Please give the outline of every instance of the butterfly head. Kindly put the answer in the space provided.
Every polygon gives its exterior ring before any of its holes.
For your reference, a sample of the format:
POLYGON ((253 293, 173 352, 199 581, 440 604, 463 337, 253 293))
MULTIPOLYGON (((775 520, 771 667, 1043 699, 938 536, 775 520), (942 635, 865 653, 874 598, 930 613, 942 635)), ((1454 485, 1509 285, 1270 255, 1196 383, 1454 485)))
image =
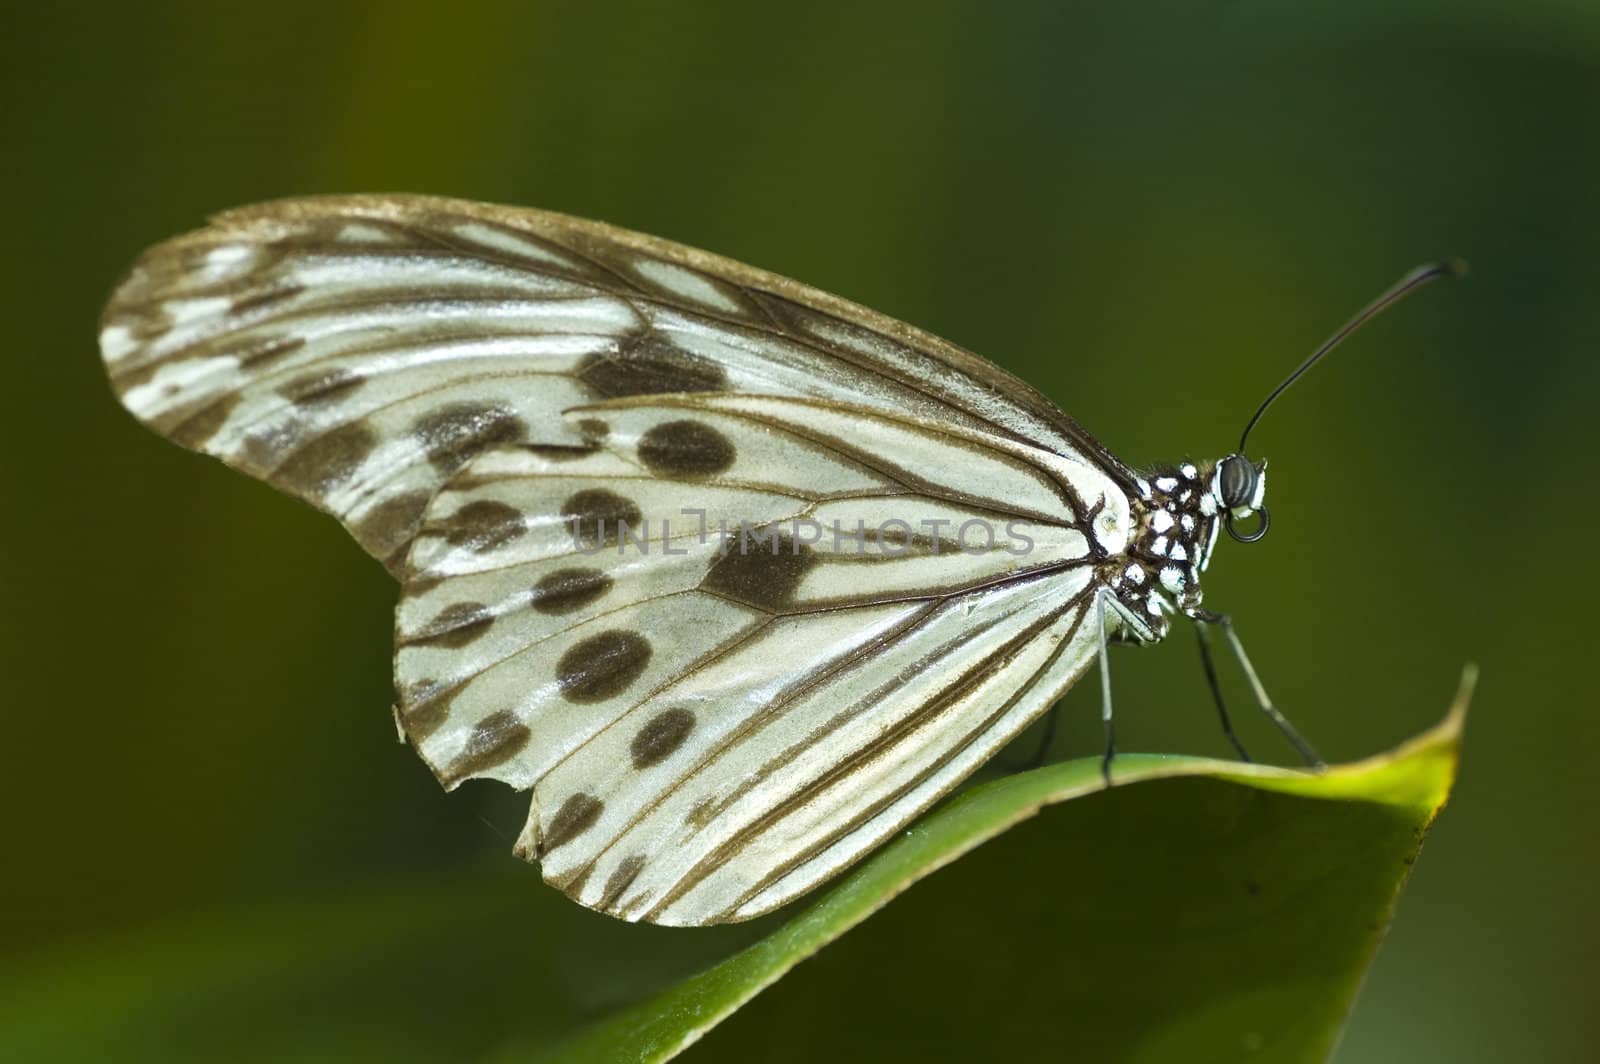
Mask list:
POLYGON ((1264 504, 1266 461, 1256 463, 1243 454, 1237 452, 1222 459, 1212 468, 1207 487, 1216 504, 1229 535, 1237 541, 1246 543, 1258 540, 1268 531, 1270 515, 1264 504), (1253 528, 1246 524, 1253 518, 1257 519, 1253 528))

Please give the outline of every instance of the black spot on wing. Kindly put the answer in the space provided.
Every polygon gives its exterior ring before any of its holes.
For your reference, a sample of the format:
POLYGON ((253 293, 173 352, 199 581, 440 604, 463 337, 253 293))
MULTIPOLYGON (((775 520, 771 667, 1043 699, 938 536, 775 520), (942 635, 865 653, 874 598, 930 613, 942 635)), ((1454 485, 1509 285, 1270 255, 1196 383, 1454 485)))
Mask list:
POLYGON ((304 336, 289 335, 272 337, 248 344, 230 353, 237 357, 241 369, 260 370, 282 359, 300 349, 306 342, 304 336))
POLYGON ((724 434, 707 424, 691 420, 676 420, 658 424, 649 429, 641 439, 638 449, 639 459, 653 471, 666 476, 706 476, 726 471, 733 463, 736 456, 734 445, 724 434))
POLYGON ((690 710, 683 708, 672 708, 657 714, 636 733, 630 745, 630 752, 634 766, 641 769, 658 764, 672 755, 683 743, 694 728, 695 716, 690 710))
POLYGON ((423 679, 410 684, 402 694, 400 701, 400 718, 408 740, 414 745, 420 744, 449 718, 452 701, 461 688, 447 685, 431 679, 423 679))
POLYGON ((651 658, 652 649, 648 640, 638 633, 624 630, 607 630, 581 640, 573 645, 561 656, 556 665, 556 680, 564 696, 571 702, 586 704, 604 701, 622 693, 640 677, 651 658))
POLYGON ((378 445, 378 437, 374 430, 362 421, 342 425, 312 439, 293 450, 272 473, 272 480, 288 490, 303 495, 314 496, 326 493, 351 476, 378 445))
POLYGON ((278 388, 278 394, 284 398, 299 405, 310 406, 326 404, 347 398, 363 386, 366 380, 362 375, 347 369, 336 369, 327 371, 310 373, 297 378, 278 388))
POLYGON ((502 502, 484 499, 466 503, 449 518, 445 528, 446 541, 453 547, 464 547, 476 553, 485 553, 499 548, 522 536, 527 531, 523 515, 519 509, 502 502))
POLYGON ((550 444, 531 444, 523 448, 526 452, 551 462, 562 462, 575 461, 593 455, 596 451, 597 447, 586 445, 579 446, 550 444))
POLYGON ((623 860, 607 880, 599 905, 603 909, 609 909, 615 906, 623 893, 637 877, 646 863, 644 854, 634 854, 623 860))
POLYGON ((549 572, 538 581, 532 592, 531 605, 537 612, 548 615, 559 615, 572 612, 590 604, 606 594, 613 585, 612 578, 602 570, 586 568, 565 568, 549 572))
POLYGON ((664 394, 723 391, 727 389, 727 375, 718 363, 682 350, 655 333, 646 333, 616 351, 593 354, 585 357, 577 366, 576 377, 607 398, 664 394))
POLYGON ((483 603, 463 602, 446 606, 430 621, 422 631, 405 639, 406 644, 416 646, 439 646, 456 649, 466 646, 487 633, 494 621, 494 614, 483 603))
POLYGON ((640 530, 643 520, 641 511, 632 501, 605 489, 586 489, 575 493, 562 504, 561 517, 569 532, 583 548, 591 549, 620 541, 620 525, 627 524, 631 529, 640 530))
POLYGON ((464 403, 450 406, 420 418, 413 426, 413 431, 437 471, 444 476, 452 474, 476 454, 490 447, 525 441, 529 435, 527 425, 508 406, 464 403))
POLYGON ((796 593, 804 577, 818 561, 813 551, 787 534, 769 529, 763 538, 732 536, 726 546, 727 553, 715 561, 699 585, 703 589, 767 612, 780 612, 793 605, 796 593))
POLYGON ((196 410, 187 411, 175 417, 159 419, 153 424, 157 430, 185 447, 198 450, 219 431, 240 402, 241 396, 237 393, 226 394, 196 410))
POLYGON ((526 747, 531 738, 531 730, 509 711, 500 711, 482 719, 476 724, 463 749, 440 774, 441 780, 447 787, 503 764, 513 758, 526 747))
POLYGON ((428 490, 417 490, 396 495, 377 504, 352 523, 352 533, 364 549, 384 563, 390 572, 398 574, 402 568, 406 551, 421 525, 423 515, 433 493, 428 490))
POLYGON ((579 793, 570 797, 559 807, 541 836, 536 851, 536 856, 542 857, 550 851, 576 838, 595 824, 604 810, 604 803, 593 794, 579 793))
POLYGON ((229 314, 238 317, 244 317, 273 306, 291 300, 305 291, 305 286, 293 283, 279 283, 235 298, 229 309, 229 314))

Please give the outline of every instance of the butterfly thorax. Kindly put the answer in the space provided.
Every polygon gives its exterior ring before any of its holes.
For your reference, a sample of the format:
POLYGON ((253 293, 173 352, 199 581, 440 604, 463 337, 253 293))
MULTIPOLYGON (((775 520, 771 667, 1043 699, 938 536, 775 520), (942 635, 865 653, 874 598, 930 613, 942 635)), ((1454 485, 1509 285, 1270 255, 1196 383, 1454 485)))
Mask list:
POLYGON ((1103 576, 1115 597, 1113 610, 1121 616, 1120 639, 1151 643, 1166 636, 1173 613, 1189 614, 1201 608, 1202 594, 1200 579, 1216 542, 1221 516, 1215 463, 1159 467, 1138 480, 1139 495, 1130 502, 1134 530, 1125 553, 1107 564, 1103 576))

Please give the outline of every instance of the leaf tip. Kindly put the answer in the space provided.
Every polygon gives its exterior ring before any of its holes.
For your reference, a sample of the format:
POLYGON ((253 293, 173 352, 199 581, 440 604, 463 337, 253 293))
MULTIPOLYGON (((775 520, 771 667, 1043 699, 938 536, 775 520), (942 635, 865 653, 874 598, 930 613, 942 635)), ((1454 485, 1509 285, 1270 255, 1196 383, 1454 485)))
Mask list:
POLYGON ((1433 739, 1459 743, 1470 704, 1474 695, 1479 676, 1477 663, 1469 661, 1463 666, 1456 694, 1443 719, 1431 730, 1433 739))

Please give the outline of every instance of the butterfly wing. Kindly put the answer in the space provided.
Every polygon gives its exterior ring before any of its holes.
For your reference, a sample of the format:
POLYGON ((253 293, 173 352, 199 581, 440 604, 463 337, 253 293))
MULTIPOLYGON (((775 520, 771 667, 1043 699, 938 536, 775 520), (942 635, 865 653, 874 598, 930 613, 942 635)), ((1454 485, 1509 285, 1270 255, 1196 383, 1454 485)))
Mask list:
POLYGON ((562 216, 410 196, 296 200, 235 211, 145 254, 110 301, 101 348, 121 400, 152 427, 332 512, 402 580, 396 667, 401 727, 446 786, 484 776, 534 791, 519 850, 579 902, 631 919, 698 925, 768 912, 849 864, 951 788, 1052 702, 1092 661, 1093 564, 1124 546, 1133 476, 1038 393, 974 355, 847 302, 700 251, 562 216), (954 543, 965 523, 987 530, 975 550, 954 543), (754 537, 750 545, 703 532, 723 524, 754 537), (618 542, 620 518, 645 542, 618 542))
POLYGON ((186 447, 203 451, 338 516, 365 549, 397 573, 428 500, 471 455, 496 444, 586 445, 581 428, 559 417, 569 407, 616 397, 725 391, 818 398, 895 410, 1065 453, 1091 456, 1129 491, 1132 475, 1046 398, 985 360, 911 327, 795 282, 681 245, 558 214, 415 196, 361 196, 280 201, 226 212, 202 230, 162 243, 143 255, 114 293, 102 318, 101 349, 117 395, 138 418, 186 447))

